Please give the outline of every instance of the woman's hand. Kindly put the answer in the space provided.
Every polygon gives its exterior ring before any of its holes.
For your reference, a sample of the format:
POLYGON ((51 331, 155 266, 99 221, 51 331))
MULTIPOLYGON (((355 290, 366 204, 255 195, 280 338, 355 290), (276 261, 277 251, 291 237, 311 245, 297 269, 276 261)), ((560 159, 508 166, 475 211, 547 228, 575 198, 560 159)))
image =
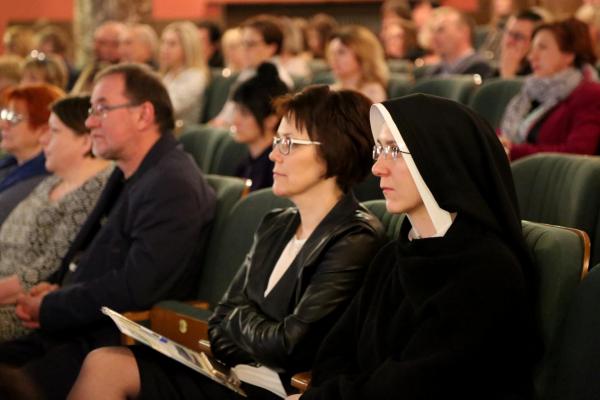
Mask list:
POLYGON ((18 296, 24 292, 18 277, 16 275, 12 275, 7 277, 0 280, 0 305, 6 305, 15 304, 18 296))
POLYGON ((296 400, 300 399, 301 394, 295 394, 293 395, 288 396, 287 395, 286 400, 296 400))

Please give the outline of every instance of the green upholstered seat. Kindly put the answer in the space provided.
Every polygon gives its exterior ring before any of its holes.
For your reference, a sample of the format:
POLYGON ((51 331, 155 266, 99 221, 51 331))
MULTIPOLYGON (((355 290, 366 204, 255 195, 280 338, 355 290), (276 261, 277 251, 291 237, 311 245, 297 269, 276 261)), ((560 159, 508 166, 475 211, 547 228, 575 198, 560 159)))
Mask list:
POLYGON ((222 109, 229 96, 232 85, 234 84, 237 78, 238 74, 228 74, 225 70, 217 69, 211 69, 211 76, 209 84, 205 90, 204 95, 204 104, 199 123, 206 123, 215 117, 222 109))
POLYGON ((564 331, 558 356, 558 366, 557 371, 549 400, 573 399, 582 400, 595 400, 599 398, 600 390, 600 313, 598 309, 600 302, 600 263, 592 269, 576 290, 570 303, 564 325, 564 331))
POLYGON ((290 206, 289 200, 275 196, 270 188, 256 191, 251 193, 237 202, 223 221, 214 228, 209 244, 199 282, 198 299, 205 301, 212 305, 219 301, 227 288, 231 280, 241 265, 252 244, 254 233, 263 217, 272 209, 290 206))
POLYGON ((400 228, 405 216, 404 214, 393 214, 388 212, 385 204, 385 200, 370 200, 363 202, 364 206, 368 208, 382 223, 385 229, 387 238, 390 240, 394 240, 398 238, 400 232, 400 228))
POLYGON ((453 100, 463 104, 467 104, 471 95, 476 89, 478 84, 473 75, 455 75, 450 76, 426 78, 420 80, 410 89, 409 93, 423 93, 437 96, 453 100))
POLYGON ((333 73, 331 70, 323 70, 314 73, 311 83, 314 84, 332 84, 336 81, 335 80, 333 73))
POLYGON ((247 145, 235 141, 232 136, 229 134, 224 137, 213 155, 209 172, 215 174, 232 176, 235 172, 235 170, 239 163, 249 154, 247 145))
POLYGON ((511 166, 522 218, 527 220, 581 229, 589 235, 591 242, 591 266, 600 262, 600 157, 550 153, 541 153, 513 162, 511 166))
POLYGON ((216 128, 206 125, 189 125, 184 130, 179 139, 182 144, 185 151, 192 155, 196 163, 204 173, 210 173, 212 168, 214 157, 217 153, 223 141, 225 141, 229 135, 229 131, 221 128, 216 128))
POLYGON ((469 105, 475 111, 486 119, 494 129, 498 129, 508 103, 519 91, 523 82, 521 78, 509 79, 494 78, 486 81, 473 95, 470 100, 469 105))
POLYGON ((414 64, 411 60, 403 59, 390 59, 386 61, 386 62, 390 72, 392 73, 411 74, 414 68, 414 64))
POLYGON ((387 86, 387 95, 389 99, 401 97, 408 94, 414 83, 410 74, 402 73, 391 73, 387 86))
POLYGON ((532 253, 534 261, 538 290, 535 307, 537 322, 541 336, 543 348, 542 357, 535 370, 534 379, 535 399, 544 400, 549 398, 558 363, 558 355, 562 337, 562 329, 569 303, 583 276, 587 273, 588 265, 589 243, 584 232, 573 229, 538 223, 523 221, 523 232, 526 242, 532 253))

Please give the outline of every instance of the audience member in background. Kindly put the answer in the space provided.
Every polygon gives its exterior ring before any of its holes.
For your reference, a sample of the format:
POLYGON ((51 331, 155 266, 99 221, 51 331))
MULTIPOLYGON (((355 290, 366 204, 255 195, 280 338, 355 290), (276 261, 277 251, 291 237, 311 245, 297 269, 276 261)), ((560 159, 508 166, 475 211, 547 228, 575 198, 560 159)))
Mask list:
POLYGON ((24 61, 22 67, 22 78, 20 84, 25 85, 44 83, 50 84, 65 90, 68 82, 68 70, 63 60, 59 57, 51 54, 47 54, 37 50, 33 50, 30 54, 24 61))
POLYGON ((35 36, 36 40, 36 49, 41 52, 47 54, 51 54, 60 58, 64 63, 67 69, 68 76, 66 90, 71 90, 77 78, 79 72, 74 66, 72 60, 72 44, 66 33, 60 28, 56 26, 48 25, 37 32, 35 36))
POLYGON ((366 28, 358 25, 347 25, 334 32, 328 45, 327 56, 336 81, 332 87, 336 89, 347 89, 359 91, 374 102, 380 102, 387 98, 386 90, 389 74, 382 47, 376 36, 366 28))
POLYGON ((193 124, 199 121, 203 103, 203 94, 209 80, 209 73, 203 53, 202 46, 198 39, 198 34, 196 26, 188 21, 170 23, 163 31, 161 41, 159 62, 164 84, 166 87, 172 102, 176 119, 181 121, 185 124, 193 124))
POLYGON ((588 4, 584 4, 576 11, 575 17, 588 25, 593 47, 598 59, 600 56, 600 4, 596 5, 588 4))
POLYGON ((487 32, 478 49, 478 52, 491 63, 499 59, 500 55, 501 45, 506 24, 510 16, 518 12, 526 7, 525 0, 493 0, 491 4, 491 14, 489 23, 487 26, 487 32))
POLYGON ((381 31, 380 36, 384 48, 385 54, 387 59, 405 59, 414 61, 417 58, 425 56, 425 51, 418 47, 416 33, 414 27, 410 21, 399 19, 393 22, 389 22, 381 31))
POLYGON ((232 129, 235 141, 248 145, 249 155, 236 167, 235 175, 252 181, 251 190, 255 190, 272 186, 273 182, 273 162, 269 157, 273 140, 280 118, 276 115, 272 102, 278 97, 288 92, 288 88, 279 78, 276 68, 271 63, 263 63, 259 67, 255 76, 241 84, 235 91, 232 98, 235 105, 232 129))
POLYGON ((482 56, 476 53, 473 46, 474 26, 473 21, 463 13, 451 7, 440 7, 433 12, 431 24, 432 34, 432 51, 441 58, 439 63, 431 66, 425 73, 425 77, 459 74, 477 74, 484 78, 491 77, 495 71, 482 56))
POLYGON ((225 67, 222 74, 227 77, 240 72, 247 67, 243 47, 240 28, 232 28, 225 31, 221 39, 221 43, 225 67))
POLYGON ((49 106, 65 94, 59 88, 46 84, 26 86, 10 89, 7 94, 7 108, 0 110, 0 123, 1 135, 0 148, 10 155, 0 160, 0 226, 13 209, 46 177, 45 160, 40 139, 48 130, 49 106))
POLYGON ((374 105, 371 110, 371 127, 375 138, 373 174, 380 178, 387 211, 394 214, 406 213, 398 237, 375 255, 361 289, 345 312, 321 343, 312 372, 311 386, 300 398, 304 400, 321 399, 523 399, 532 398, 532 374, 537 345, 534 329, 533 304, 534 295, 533 268, 523 235, 511 170, 501 145, 487 122, 459 103, 433 96, 417 94, 374 105))
POLYGON ((196 23, 199 39, 202 45, 204 57, 208 66, 212 68, 224 68, 224 60, 221 48, 221 28, 214 22, 205 20, 196 23))
POLYGON ((22 76, 22 72, 21 68, 22 64, 22 60, 20 57, 13 55, 0 55, 0 108, 5 107, 6 105, 6 93, 12 86, 16 86, 20 81, 22 76))
POLYGON ((330 15, 323 13, 317 13, 308 20, 305 32, 307 46, 309 51, 314 59, 326 59, 326 47, 330 40, 332 34, 338 27, 337 21, 330 15))
POLYGON ((381 25, 380 36, 382 36, 384 31, 389 24, 394 24, 400 21, 408 21, 412 20, 410 4, 407 0, 384 0, 380 8, 381 21, 381 25))
POLYGON ((114 161, 116 165, 96 205, 71 245, 58 271, 17 300, 16 314, 27 328, 39 328, 18 339, 0 344, 0 363, 18 366, 39 385, 47 400, 65 399, 88 352, 97 347, 120 344, 120 334, 108 318, 101 313, 100 307, 104 305, 121 312, 147 309, 160 300, 189 298, 194 291, 201 265, 198 243, 202 240, 207 224, 214 216, 215 202, 214 193, 189 155, 182 150, 173 135, 174 119, 169 96, 160 79, 149 67, 138 64, 120 64, 105 69, 98 76, 92 92, 90 112, 85 124, 91 131, 93 154, 114 161))
MULTIPOLYGON (((213 355, 228 365, 259 363, 280 372, 285 383, 289 382, 289 375, 311 366, 318 343, 345 308, 362 282, 366 265, 381 243, 382 226, 354 197, 350 188, 369 172, 368 151, 373 142, 368 130, 368 111, 370 102, 364 96, 352 91, 333 92, 326 86, 313 86, 294 96, 287 97, 278 103, 278 114, 283 117, 270 157, 275 163, 273 193, 290 199, 295 207, 274 210, 265 216, 254 237, 254 243, 245 261, 209 320, 209 336, 213 355)), ((129 348, 100 349, 88 357, 70 396, 70 400, 123 399, 242 399, 236 393, 201 376, 196 372, 148 348, 134 346, 129 348)), ((244 384, 243 389, 254 399, 275 399, 280 398, 258 387, 244 384)))
MULTIPOLYGON (((273 64, 277 67, 280 79, 292 90, 294 86, 294 82, 285 69, 281 66, 279 57, 281 53, 283 44, 283 30, 281 26, 281 22, 279 18, 271 15, 258 15, 247 20, 242 23, 241 28, 242 42, 246 67, 238 76, 230 94, 232 94, 236 86, 254 76, 257 67, 264 62, 269 62, 273 64)), ((225 104, 221 111, 209 124, 222 127, 230 127, 232 123, 233 111, 233 103, 230 98, 225 104)))
POLYGON ((596 59, 587 28, 582 21, 571 18, 563 21, 541 25, 534 33, 529 59, 533 72, 525 81, 520 92, 509 102, 501 124, 500 133, 508 154, 512 160, 538 152, 560 152, 586 154, 600 154, 600 83, 590 81, 583 70, 594 64, 596 59))
POLYGON ((304 34, 306 22, 303 18, 298 18, 281 17, 284 36, 280 58, 280 65, 286 70, 290 76, 303 79, 306 81, 310 80, 312 74, 307 61, 310 57, 305 51, 305 41, 304 34))
POLYGON ((46 280, 58 269, 72 242, 94 206, 112 170, 107 162, 92 155, 90 133, 85 124, 90 105, 89 97, 73 97, 60 100, 52 105, 48 131, 40 138, 44 149, 46 169, 54 175, 46 178, 21 202, 16 206, 0 227, 0 305, 0 342, 24 335, 27 330, 16 316, 14 305, 19 294, 27 292, 35 285, 46 280))
POLYGON ((126 26, 121 35, 119 45, 120 61, 123 62, 146 64, 156 71, 158 68, 157 60, 158 46, 158 37, 154 29, 149 24, 132 24, 126 26))
POLYGON ((74 94, 91 92, 95 75, 102 69, 109 65, 119 63, 121 55, 119 51, 120 39, 125 29, 125 25, 119 22, 113 21, 108 21, 95 28, 93 39, 93 60, 83 68, 71 91, 74 94))
POLYGON ((20 25, 13 25, 6 28, 3 37, 4 54, 9 55, 15 55, 24 58, 33 50, 35 44, 34 41, 34 31, 28 27, 20 25))
POLYGON ((496 75, 502 78, 513 78, 516 76, 530 75, 531 69, 527 56, 530 50, 533 33, 536 27, 544 22, 541 16, 536 13, 532 10, 526 10, 511 16, 505 24, 501 45, 496 75))

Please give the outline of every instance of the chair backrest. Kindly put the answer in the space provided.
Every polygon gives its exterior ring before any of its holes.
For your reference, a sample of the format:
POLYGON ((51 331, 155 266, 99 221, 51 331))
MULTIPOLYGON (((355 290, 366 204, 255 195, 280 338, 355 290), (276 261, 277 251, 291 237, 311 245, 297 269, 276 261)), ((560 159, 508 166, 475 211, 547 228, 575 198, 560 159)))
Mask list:
POLYGON ((242 143, 236 142, 229 133, 223 139, 213 155, 209 172, 215 174, 233 176, 236 168, 243 159, 249 154, 247 145, 242 143))
POLYGON ((229 136, 229 132, 225 129, 211 127, 207 125, 190 125, 185 128, 179 139, 182 144, 185 151, 191 154, 197 164, 203 172, 210 173, 214 157, 223 142, 229 136))
POLYGON ((205 123, 211 120, 220 112, 228 98, 232 85, 236 81, 238 74, 225 74, 225 70, 217 69, 211 69, 211 80, 204 93, 204 104, 199 123, 205 123))
POLYGON ((226 290, 229 284, 241 265, 252 244, 254 234, 262 218, 272 209, 291 206, 291 201, 275 196, 269 188, 256 191, 241 199, 235 204, 228 215, 213 229, 200 277, 198 291, 198 299, 206 301, 212 306, 218 302, 226 290))
POLYGON ((494 78, 486 80, 484 84, 474 93, 469 103, 471 108, 486 119, 494 129, 498 129, 509 101, 520 91, 523 81, 521 78, 509 79, 494 78))
POLYGON ((548 399, 555 400, 567 399, 590 400, 598 399, 600 392, 600 313, 597 308, 600 303, 600 263, 589 273, 576 290, 569 307, 564 325, 564 331, 558 355, 558 368, 551 393, 548 399))
POLYGON ((314 84, 331 84, 335 83, 335 79, 332 71, 330 70, 322 70, 324 71, 315 72, 312 79, 311 83, 314 84))
POLYGON ((453 100, 463 104, 467 104, 470 97, 477 87, 479 85, 473 75, 452 75, 454 76, 436 77, 428 78, 419 80, 410 90, 409 93, 423 93, 437 96, 453 100))
POLYGON ((549 153, 542 153, 515 161, 511 166, 522 218, 527 220, 571 227, 583 230, 589 235, 591 242, 591 264, 594 265, 600 262, 600 157, 549 153))
POLYGON ((408 94, 414 83, 410 74, 402 73, 392 73, 389 79, 387 87, 387 94, 389 99, 391 99, 404 96, 404 95, 408 94))
POLYGON ((363 203, 383 224, 388 240, 394 240, 398 238, 400 231, 401 225, 405 217, 405 214, 393 214, 388 212, 385 204, 385 200, 370 200, 363 203))
POLYGON ((589 240, 584 232, 576 229, 538 223, 523 221, 523 234, 526 242, 532 253, 537 281, 537 293, 535 306, 536 316, 543 347, 542 357, 535 370, 534 381, 535 399, 540 400, 547 399, 551 391, 551 387, 558 364, 558 350, 561 341, 562 329, 568 306, 576 288, 583 277, 587 272, 589 261, 589 240))

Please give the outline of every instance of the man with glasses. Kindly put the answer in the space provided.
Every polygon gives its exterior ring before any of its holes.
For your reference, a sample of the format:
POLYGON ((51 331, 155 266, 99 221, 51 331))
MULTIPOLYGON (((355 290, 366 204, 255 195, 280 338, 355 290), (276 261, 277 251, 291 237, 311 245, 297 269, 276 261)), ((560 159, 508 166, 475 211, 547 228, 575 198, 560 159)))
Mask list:
POLYGON ((543 20, 541 16, 532 10, 525 10, 509 18, 506 24, 502 39, 498 69, 496 75, 502 78, 513 78, 516 76, 523 76, 531 73, 531 68, 527 60, 527 55, 530 48, 533 33, 537 25, 541 24, 543 20))
POLYGON ((173 109, 166 90, 157 76, 144 66, 132 64, 121 64, 102 71, 95 81, 87 125, 91 129, 92 149, 94 155, 115 161, 116 166, 97 204, 71 246, 59 270, 46 282, 40 284, 19 297, 16 311, 26 327, 39 328, 23 338, 0 345, 0 362, 20 367, 37 384, 48 399, 64 399, 77 376, 81 364, 87 353, 97 347, 119 344, 120 335, 110 320, 101 314, 100 307, 107 306, 118 311, 147 309, 160 300, 189 298, 194 293, 200 265, 199 250, 205 229, 215 212, 215 196, 189 155, 185 154, 172 134, 174 126, 173 109))

